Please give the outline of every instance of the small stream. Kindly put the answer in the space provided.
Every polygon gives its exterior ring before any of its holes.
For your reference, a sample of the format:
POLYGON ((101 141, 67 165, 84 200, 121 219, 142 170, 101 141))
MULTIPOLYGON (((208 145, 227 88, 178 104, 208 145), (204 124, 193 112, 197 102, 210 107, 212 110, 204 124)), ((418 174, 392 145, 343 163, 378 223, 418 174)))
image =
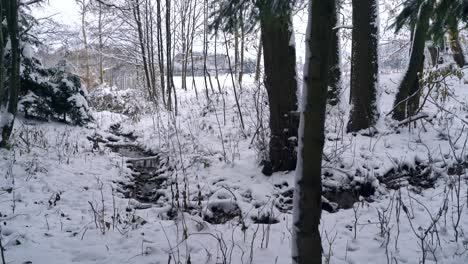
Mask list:
POLYGON ((131 133, 123 133, 121 129, 121 125, 117 123, 110 126, 109 132, 113 135, 104 139, 101 135, 96 135, 88 138, 90 141, 102 143, 113 151, 125 158, 126 165, 131 171, 130 179, 126 182, 122 181, 118 182, 120 192, 127 198, 134 199, 141 204, 136 205, 135 209, 145 209, 154 206, 164 206, 170 200, 167 196, 168 184, 168 178, 172 169, 169 163, 169 158, 165 158, 158 153, 151 153, 135 143, 136 137, 131 133))
POLYGON ((137 146, 121 145, 107 145, 115 152, 126 158, 126 167, 132 170, 131 179, 130 183, 119 183, 126 198, 132 198, 142 203, 146 203, 163 206, 165 204, 170 200, 166 196, 166 191, 168 187, 167 183, 168 177, 166 172, 170 170, 168 164, 168 159, 162 159, 160 155, 148 152, 137 146))

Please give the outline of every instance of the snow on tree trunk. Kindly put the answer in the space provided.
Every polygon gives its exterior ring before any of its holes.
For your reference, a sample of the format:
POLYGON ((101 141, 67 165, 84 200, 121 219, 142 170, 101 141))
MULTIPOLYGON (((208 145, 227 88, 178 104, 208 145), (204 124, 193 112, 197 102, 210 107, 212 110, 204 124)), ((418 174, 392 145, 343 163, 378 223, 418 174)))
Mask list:
POLYGON ((263 170, 264 174, 269 175, 273 172, 279 171, 294 170, 296 163, 296 155, 298 120, 297 113, 297 91, 296 68, 296 54, 294 43, 291 44, 293 33, 292 29, 291 10, 283 11, 279 14, 267 7, 261 8, 261 31, 264 56, 265 78, 266 76, 265 84, 268 94, 270 113, 270 117, 269 124, 271 133, 269 147, 269 160, 263 170))
POLYGON ((324 143, 324 130, 327 93, 327 86, 329 67, 330 46, 332 42, 333 13, 335 0, 310 0, 309 5, 309 16, 306 40, 306 60, 304 68, 303 103, 301 109, 301 114, 299 130, 299 142, 298 159, 296 171, 296 182, 294 196, 293 227, 293 236, 292 257, 293 263, 302 264, 310 264, 321 263, 321 240, 319 226, 321 215, 321 170, 322 154, 324 143))
MULTIPOLYGON (((330 45, 330 53, 329 57, 330 61, 330 71, 328 81, 328 103, 333 106, 338 104, 340 102, 341 88, 341 72, 340 63, 341 65, 340 56, 340 35, 338 29, 334 29, 332 36, 332 45, 330 45)), ((335 8, 332 22, 334 27, 336 27, 338 23, 338 17, 337 13, 339 9, 339 5, 338 2, 335 6, 335 8)))
POLYGON ((352 49, 350 100, 351 102, 351 108, 349 121, 347 127, 347 132, 354 132, 372 127, 376 122, 378 115, 376 100, 376 89, 378 85, 378 52, 377 48, 378 44, 378 4, 377 0, 368 1, 358 0, 352 0, 353 12, 352 49))
POLYGON ((450 25, 449 27, 448 34, 450 43, 450 47, 452 51, 454 60, 460 68, 466 65, 466 60, 464 56, 462 47, 459 38, 459 31, 456 24, 454 25, 450 25))
POLYGON ((2 103, 0 112, 1 116, 0 127, 1 134, 0 147, 4 147, 8 145, 8 141, 13 130, 14 122, 17 110, 18 99, 18 95, 20 87, 20 43, 19 36, 18 13, 18 1, 16 0, 3 1, 5 6, 4 8, 7 25, 7 30, 10 42, 11 50, 10 49, 11 54, 10 58, 11 72, 8 83, 8 93, 2 103))
POLYGON ((418 17, 414 32, 408 68, 399 87, 394 103, 393 118, 400 121, 409 116, 413 115, 416 110, 419 103, 419 94, 418 96, 419 82, 418 73, 422 72, 424 60, 424 51, 427 33, 429 28, 429 20, 432 9, 431 1, 424 1, 420 6, 418 14, 418 17))

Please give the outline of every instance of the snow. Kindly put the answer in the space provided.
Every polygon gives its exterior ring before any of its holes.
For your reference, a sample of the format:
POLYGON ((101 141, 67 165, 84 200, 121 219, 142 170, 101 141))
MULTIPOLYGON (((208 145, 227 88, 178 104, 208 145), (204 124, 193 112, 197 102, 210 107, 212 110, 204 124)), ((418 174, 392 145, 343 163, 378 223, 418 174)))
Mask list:
MULTIPOLYGON (((212 97, 212 105, 220 119, 222 134, 221 138, 214 111, 203 108, 204 98, 196 100, 192 91, 179 91, 179 116, 175 118, 163 111, 144 115, 138 122, 123 115, 107 112, 94 112, 96 123, 88 128, 72 127, 57 123, 43 123, 18 119, 13 139, 14 151, 0 150, 0 184, 2 236, 7 262, 22 263, 29 261, 36 263, 167 263, 179 259, 185 263, 189 256, 192 263, 222 263, 225 255, 228 263, 290 263, 291 254, 293 214, 279 210, 277 206, 284 193, 293 191, 295 173, 275 173, 271 178, 261 175, 255 151, 250 145, 251 137, 244 138, 239 128, 239 122, 231 87, 226 87, 231 96, 226 96, 226 126, 224 124, 221 98, 212 97), (108 127, 117 121, 122 124, 123 133, 133 131, 137 137, 137 143, 154 151, 168 154, 179 169, 179 187, 188 182, 188 197, 197 197, 200 190, 203 199, 199 214, 180 213, 174 220, 166 217, 171 203, 161 206, 149 206, 133 199, 127 199, 119 191, 118 181, 128 182, 131 171, 125 166, 126 158, 102 146, 96 150, 86 137, 98 133, 109 137, 108 127), (222 224, 210 224, 202 219, 213 216, 213 208, 231 211, 238 207, 242 215, 222 224), (104 207, 104 230, 95 224, 93 211, 89 201, 99 213, 104 207), (256 224, 254 220, 268 217, 278 220, 276 224, 256 224), (225 143, 228 161, 223 160, 221 140, 225 143), (118 215, 119 223, 113 224, 113 215, 118 215)), ((456 199, 443 197, 456 197, 454 190, 449 191, 448 186, 457 186, 457 175, 442 174, 434 188, 423 190, 404 185, 399 191, 384 189, 376 177, 386 173, 397 164, 412 166, 416 163, 432 161, 431 167, 434 172, 446 172, 446 165, 455 163, 453 151, 446 138, 450 136, 453 142, 460 133, 465 133, 455 144, 456 157, 462 155, 466 131, 462 121, 428 103, 424 110, 433 120, 433 126, 425 122, 426 133, 419 124, 415 130, 399 129, 399 134, 395 133, 394 123, 384 116, 389 111, 400 74, 381 75, 382 99, 381 116, 377 125, 379 133, 374 139, 363 135, 343 134, 339 124, 346 123, 346 111, 340 107, 328 109, 327 132, 324 167, 333 176, 324 178, 324 187, 350 185, 370 180, 378 189, 371 202, 363 199, 351 209, 341 210, 336 213, 323 212, 321 227, 325 261, 330 258, 330 263, 386 263, 388 257, 402 263, 418 263, 422 255, 417 236, 429 227, 441 208, 448 208, 437 224, 438 236, 441 242, 439 247, 434 229, 425 243, 429 247, 438 246, 427 257, 429 264, 435 257, 439 263, 466 263, 468 256, 465 252, 468 237, 462 232, 457 243, 454 239, 453 223, 456 219, 456 199), (401 209, 397 218, 396 204, 400 201, 408 208, 410 218, 401 209), (378 213, 386 219, 381 227, 378 213), (362 174, 348 179, 359 170, 362 174), (354 239, 354 226, 358 230, 354 239), (416 232, 411 229, 410 220, 416 232)), ((452 96, 440 103, 463 118, 468 91, 463 81, 452 79, 452 96)), ((246 77, 243 90, 239 96, 242 103, 247 135, 252 136, 257 125, 254 112, 250 112, 254 97, 251 90, 252 77, 246 77)), ((468 229, 466 214, 466 177, 464 173, 460 186, 463 209, 459 227, 460 231, 468 229)), ((196 78, 201 88, 204 78, 196 78)), ((197 206, 197 202, 190 200, 191 206, 197 206)), ((176 85, 180 85, 180 79, 176 77, 176 85)))
POLYGON ((2 141, 3 137, 3 133, 2 132, 4 127, 7 125, 12 124, 10 123, 14 120, 14 116, 12 114, 7 111, 8 105, 8 104, 4 105, 0 105, 0 142, 2 141))

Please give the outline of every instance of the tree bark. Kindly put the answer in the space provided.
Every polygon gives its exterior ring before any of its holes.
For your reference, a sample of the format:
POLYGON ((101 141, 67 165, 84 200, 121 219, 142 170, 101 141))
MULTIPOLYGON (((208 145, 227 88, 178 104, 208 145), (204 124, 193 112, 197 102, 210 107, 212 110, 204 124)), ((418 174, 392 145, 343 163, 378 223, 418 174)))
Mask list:
POLYGON ((259 40, 258 49, 256 59, 256 64, 255 77, 254 77, 256 82, 258 82, 260 78, 261 65, 262 51, 262 41, 260 36, 259 40))
POLYGON ((104 82, 103 57, 103 28, 102 21, 103 11, 101 2, 98 2, 98 28, 99 54, 99 80, 101 86, 104 82))
MULTIPOLYGON (((340 47, 339 30, 334 28, 332 37, 332 45, 330 45, 330 49, 329 60, 330 69, 328 81, 328 103, 333 106, 338 104, 340 100, 341 90, 341 79, 340 56, 340 47)), ((338 4, 336 4, 334 12, 336 15, 332 19, 332 23, 333 27, 337 26, 338 18, 337 14, 338 8, 338 4)))
POLYGON ((294 45, 290 43, 292 36, 292 23, 290 14, 273 14, 270 7, 261 8, 260 15, 262 41, 264 54, 265 82, 269 100, 270 116, 269 124, 271 133, 269 147, 269 160, 263 169, 263 173, 267 175, 277 171, 295 170, 297 157, 295 149, 297 145, 297 132, 299 119, 297 115, 297 91, 296 68, 296 53, 294 45))
POLYGON ((408 68, 398 89, 394 103, 393 118, 399 121, 403 120, 407 117, 413 115, 417 108, 419 100, 418 89, 419 91, 419 81, 418 74, 423 70, 425 42, 429 26, 429 19, 431 14, 432 8, 431 4, 426 1, 421 4, 417 22, 415 29, 411 50, 408 68))
POLYGON ((143 63, 143 68, 144 70, 146 83, 149 95, 151 99, 155 99, 153 92, 151 81, 149 65, 146 54, 146 50, 144 36, 143 28, 140 9, 140 4, 141 4, 138 0, 134 0, 133 7, 133 13, 137 29, 138 36, 138 40, 143 63))
POLYGON ((11 45, 11 70, 10 79, 8 83, 8 92, 2 94, 8 98, 3 98, 3 101, 0 105, 0 112, 2 120, 0 124, 4 125, 0 129, 1 133, 0 142, 0 147, 8 147, 8 141, 12 133, 17 110, 18 96, 20 85, 20 44, 19 35, 18 14, 19 2, 16 0, 3 1, 7 25, 7 30, 11 45))
POLYGON ((86 28, 86 14, 88 6, 86 3, 86 0, 82 0, 81 15, 81 31, 83 39, 85 62, 85 78, 86 88, 89 92, 91 89, 91 77, 89 59, 89 50, 87 37, 86 28))
POLYGON ((322 154, 324 143, 324 133, 328 75, 330 69, 329 65, 330 47, 332 43, 332 32, 335 4, 335 0, 310 0, 309 5, 309 16, 306 40, 306 60, 304 70, 303 103, 302 107, 299 134, 299 141, 298 166, 296 172, 296 182, 294 196, 293 233, 292 262, 296 264, 318 264, 322 262, 322 251, 319 227, 321 215, 321 170, 322 154))
POLYGON ((166 0, 166 47, 167 73, 166 75, 167 79, 167 109, 172 112, 172 90, 173 86, 172 77, 172 63, 171 58, 172 60, 171 53, 172 46, 171 41, 171 24, 170 26, 171 18, 171 0, 166 0))
POLYGON ((449 27, 448 34, 450 43, 450 47, 452 51, 454 60, 460 68, 467 64, 464 56, 462 47, 459 38, 459 31, 456 24, 454 25, 450 25, 449 27))
POLYGON ((374 126, 378 117, 376 101, 376 89, 378 85, 378 26, 377 22, 378 10, 378 4, 377 0, 368 1, 360 0, 352 0, 353 11, 352 50, 350 97, 351 105, 350 117, 347 126, 347 132, 354 132, 374 126))
MULTIPOLYGON (((2 112, 3 108, 6 104, 5 98, 6 99, 7 98, 6 91, 7 91, 4 86, 4 69, 5 65, 4 60, 4 41, 3 30, 0 30, 0 115, 3 113, 2 112)), ((4 21, 4 13, 0 11, 0 21, 4 21)), ((0 10, 4 9, 3 1, 0 1, 0 10)), ((3 116, 1 116, 0 117, 0 121, 2 117, 3 116)))
POLYGON ((438 63, 439 57, 439 48, 434 45, 429 45, 427 48, 429 52, 431 59, 431 64, 434 68, 438 63))
POLYGON ((161 94, 162 99, 163 103, 164 106, 167 107, 166 101, 166 97, 165 93, 166 89, 165 82, 164 51, 163 35, 162 30, 161 8, 161 0, 156 0, 157 10, 156 16, 157 32, 157 37, 158 59, 158 64, 160 76, 161 94))

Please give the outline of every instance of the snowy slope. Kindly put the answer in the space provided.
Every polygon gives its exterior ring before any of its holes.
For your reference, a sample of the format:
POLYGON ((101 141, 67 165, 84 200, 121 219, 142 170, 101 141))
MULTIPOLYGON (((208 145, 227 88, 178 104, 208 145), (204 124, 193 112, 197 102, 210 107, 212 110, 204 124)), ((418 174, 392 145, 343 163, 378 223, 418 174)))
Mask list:
MULTIPOLYGON (((110 112, 95 113, 97 123, 87 128, 70 127, 63 124, 20 120, 16 125, 14 151, 0 151, 0 211, 2 242, 7 263, 178 263, 241 263, 290 263, 291 215, 288 210, 293 186, 293 173, 277 173, 270 177, 263 176, 258 165, 256 141, 258 125, 255 99, 259 96, 252 80, 247 79, 240 97, 246 130, 240 128, 230 80, 223 75, 220 81, 229 94, 224 96, 226 118, 224 123, 223 96, 219 93, 211 97, 211 104, 207 106, 203 91, 203 78, 197 79, 199 99, 195 98, 194 91, 179 91, 179 115, 175 117, 163 111, 144 116, 138 121, 110 112), (137 138, 135 143, 155 153, 166 153, 177 170, 171 174, 171 186, 180 188, 179 203, 188 202, 190 209, 176 208, 177 216, 170 218, 171 189, 165 189, 168 200, 161 205, 142 206, 140 201, 124 198, 118 182, 130 182, 132 172, 126 165, 126 158, 99 143, 98 149, 85 137, 97 134, 112 139, 109 126, 120 122, 123 132, 132 132, 137 138), (240 212, 224 224, 215 224, 204 221, 223 210, 236 210, 240 212), (258 225, 259 219, 273 223, 258 225)), ((343 133, 347 119, 346 97, 339 108, 329 109, 324 167, 326 188, 334 186, 352 186, 370 180, 377 188, 376 194, 354 205, 354 209, 340 210, 336 213, 323 212, 321 228, 325 263, 419 263, 423 256, 423 246, 427 263, 468 263, 468 213, 466 171, 447 173, 459 157, 465 157, 466 126, 468 87, 463 80, 452 79, 451 94, 445 101, 439 101, 445 111, 430 103, 422 110, 433 120, 411 129, 400 127, 384 115, 390 111, 395 88, 400 75, 382 75, 380 87, 381 118, 376 129, 380 132, 373 137, 343 133), (400 190, 390 190, 379 184, 381 177, 396 167, 413 167, 423 163, 432 170, 430 176, 437 178, 434 188, 425 189, 402 182, 400 190), (455 241, 455 226, 457 222, 458 237, 455 241)), ((267 124, 265 109, 263 124, 267 124)))

